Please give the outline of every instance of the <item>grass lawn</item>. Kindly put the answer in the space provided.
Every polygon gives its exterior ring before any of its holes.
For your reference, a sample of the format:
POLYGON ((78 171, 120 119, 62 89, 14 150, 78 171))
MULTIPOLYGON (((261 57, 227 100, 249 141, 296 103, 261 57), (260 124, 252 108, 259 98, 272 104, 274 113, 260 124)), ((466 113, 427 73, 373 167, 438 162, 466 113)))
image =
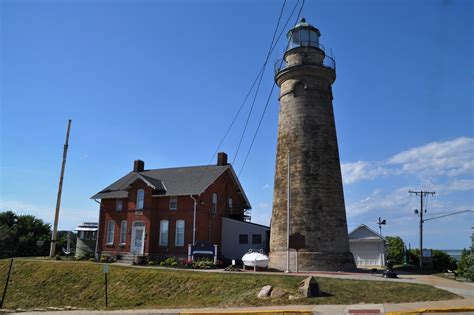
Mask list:
MULTIPOLYGON (((297 294, 298 283, 305 277, 282 275, 276 275, 221 273, 214 273, 178 270, 165 270, 153 268, 136 268, 112 265, 110 266, 109 283, 109 308, 168 308, 227 307, 295 304, 342 304, 367 303, 391 303, 454 299, 460 296, 430 286, 395 282, 350 280, 327 278, 317 278, 321 289, 325 293, 322 297, 291 300, 286 296, 280 299, 259 299, 255 296, 263 286, 268 284, 284 290, 290 294, 297 294)), ((14 260, 13 269, 4 305, 5 308, 26 308, 56 306, 72 306, 90 309, 104 309, 104 276, 102 272, 102 264, 87 262, 44 261, 23 259, 14 260)), ((10 260, 0 260, 0 290, 3 290, 10 260)))

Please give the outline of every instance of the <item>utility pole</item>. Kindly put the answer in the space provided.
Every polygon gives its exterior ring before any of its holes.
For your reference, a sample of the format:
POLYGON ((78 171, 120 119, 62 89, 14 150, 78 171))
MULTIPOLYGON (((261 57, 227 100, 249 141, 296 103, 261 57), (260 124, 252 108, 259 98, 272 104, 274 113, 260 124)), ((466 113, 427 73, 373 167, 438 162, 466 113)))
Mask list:
MULTIPOLYGON (((423 206, 423 197, 427 195, 433 195, 436 193, 433 191, 425 191, 421 190, 419 191, 415 191, 409 190, 409 194, 414 194, 418 196, 420 196, 420 208, 419 212, 420 216, 419 229, 419 233, 420 253, 419 266, 421 270, 423 267, 423 222, 424 224, 423 215, 424 211, 423 206)), ((416 209, 415 212, 416 214, 416 209)))
POLYGON ((66 137, 66 141, 64 145, 63 156, 61 170, 58 190, 56 207, 55 211, 55 215, 53 228, 51 240, 50 254, 50 258, 54 257, 56 252, 57 234, 58 222, 59 214, 61 199, 63 182, 65 166, 66 162, 68 145, 69 136, 71 124, 71 120, 69 118, 66 137))

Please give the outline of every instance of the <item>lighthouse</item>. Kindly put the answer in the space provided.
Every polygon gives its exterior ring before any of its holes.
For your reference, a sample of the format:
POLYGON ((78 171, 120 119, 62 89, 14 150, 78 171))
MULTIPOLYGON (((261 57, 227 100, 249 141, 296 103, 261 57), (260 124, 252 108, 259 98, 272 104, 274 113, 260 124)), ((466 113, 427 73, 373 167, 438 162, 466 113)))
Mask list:
POLYGON ((338 146, 332 100, 332 85, 336 78, 336 66, 333 58, 328 55, 319 41, 321 34, 317 28, 308 24, 304 18, 287 33, 289 43, 282 62, 277 62, 275 80, 280 89, 279 99, 280 103, 273 204, 271 226, 269 267, 288 271, 349 270, 355 268, 354 259, 350 252, 338 146), (298 252, 294 249, 288 247, 298 248, 298 252))

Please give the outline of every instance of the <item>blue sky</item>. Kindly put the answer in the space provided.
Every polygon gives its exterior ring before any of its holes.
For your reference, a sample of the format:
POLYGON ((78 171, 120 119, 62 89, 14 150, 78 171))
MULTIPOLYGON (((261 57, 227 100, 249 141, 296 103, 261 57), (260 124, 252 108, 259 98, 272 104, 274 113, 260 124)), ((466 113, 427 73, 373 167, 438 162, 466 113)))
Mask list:
MULTIPOLYGON (((264 61, 282 1, 50 1, 2 0, 0 4, 0 94, 0 209, 34 214, 51 223, 53 216, 67 119, 73 119, 59 227, 72 230, 79 222, 98 218, 98 206, 89 197, 130 170, 134 159, 143 159, 149 168, 207 164, 264 61)), ((375 229, 378 216, 388 220, 382 234, 399 235, 413 246, 417 246, 417 218, 413 213, 420 200, 408 194, 409 189, 429 189, 438 192, 428 200, 427 216, 474 208, 473 17, 473 1, 375 1, 306 1, 302 15, 322 32, 321 42, 337 59, 337 78, 333 88, 335 114, 342 167, 349 230, 364 222, 375 229)), ((253 222, 268 224, 271 214, 278 117, 278 98, 274 92, 253 149, 240 178, 253 206, 253 222)), ((425 223, 425 245, 436 248, 460 248, 469 246, 473 214, 463 214, 425 223)), ((284 54, 285 41, 282 37, 270 59, 242 147, 234 166, 239 171, 273 81, 273 63, 284 54)), ((249 107, 248 103, 222 147, 233 159, 249 107)), ((283 21, 288 16, 296 1, 287 1, 283 21)))

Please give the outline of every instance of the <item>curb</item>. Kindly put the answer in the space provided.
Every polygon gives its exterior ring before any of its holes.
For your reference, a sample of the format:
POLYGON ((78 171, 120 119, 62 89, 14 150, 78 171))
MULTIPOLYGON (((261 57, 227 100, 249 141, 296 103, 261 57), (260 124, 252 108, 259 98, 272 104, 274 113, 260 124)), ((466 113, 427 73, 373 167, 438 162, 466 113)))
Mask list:
POLYGON ((234 315, 232 314, 241 315, 312 315, 314 311, 304 310, 263 310, 259 311, 217 311, 211 312, 213 311, 193 312, 180 312, 179 315, 216 315, 220 314, 225 315, 234 315))
POLYGON ((386 314, 393 315, 411 314, 430 313, 444 313, 465 312, 474 312, 474 306, 470 307, 466 307, 450 308, 423 308, 416 310, 399 311, 395 312, 386 312, 386 314))

